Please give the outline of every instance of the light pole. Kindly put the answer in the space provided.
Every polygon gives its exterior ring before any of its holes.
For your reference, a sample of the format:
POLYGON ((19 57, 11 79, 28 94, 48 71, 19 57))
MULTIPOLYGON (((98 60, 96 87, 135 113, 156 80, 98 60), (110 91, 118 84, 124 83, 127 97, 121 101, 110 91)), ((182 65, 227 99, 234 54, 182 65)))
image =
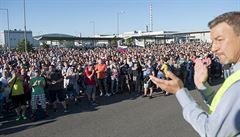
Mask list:
POLYGON ((24 1, 24 33, 25 47, 25 51, 27 54, 27 42, 26 29, 26 15, 25 11, 26 13, 25 8, 25 0, 24 1))
POLYGON ((123 11, 120 12, 117 12, 117 36, 119 36, 119 21, 120 23, 119 19, 120 20, 119 18, 120 14, 126 13, 123 11))
POLYGON ((93 24, 93 38, 95 35, 95 21, 90 21, 91 24, 93 24))
POLYGON ((7 13, 7 17, 8 31, 8 43, 7 47, 10 51, 11 46, 10 48, 10 35, 9 22, 9 16, 8 9, 3 9, 1 8, 0 10, 5 10, 7 13))

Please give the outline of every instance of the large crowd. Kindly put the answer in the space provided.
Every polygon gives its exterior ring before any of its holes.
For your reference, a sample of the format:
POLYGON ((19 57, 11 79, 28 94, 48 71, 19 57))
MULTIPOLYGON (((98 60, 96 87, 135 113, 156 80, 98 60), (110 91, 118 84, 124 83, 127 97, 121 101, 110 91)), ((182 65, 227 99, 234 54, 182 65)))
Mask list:
POLYGON ((113 47, 109 48, 79 49, 52 48, 46 49, 36 49, 27 53, 12 51, 5 52, 0 55, 0 115, 7 113, 12 105, 17 115, 16 120, 27 119, 26 109, 31 107, 32 116, 34 116, 39 105, 43 109, 46 115, 48 115, 47 104, 51 104, 54 111, 57 111, 57 102, 61 103, 64 109, 63 112, 68 112, 68 100, 79 101, 79 96, 85 95, 88 99, 90 105, 98 105, 99 102, 96 100, 96 96, 112 96, 118 94, 135 92, 143 97, 149 97, 151 100, 153 91, 159 90, 167 96, 169 93, 162 91, 149 79, 150 74, 162 79, 168 79, 166 72, 169 70, 182 79, 184 83, 185 87, 191 88, 195 87, 193 80, 194 70, 194 61, 198 58, 202 59, 208 67, 210 77, 208 81, 211 83, 212 79, 221 77, 223 68, 228 69, 228 67, 220 65, 218 58, 209 50, 211 45, 208 43, 187 43, 175 44, 160 45, 154 44, 149 45, 144 48, 140 47, 129 47, 123 51, 113 47))

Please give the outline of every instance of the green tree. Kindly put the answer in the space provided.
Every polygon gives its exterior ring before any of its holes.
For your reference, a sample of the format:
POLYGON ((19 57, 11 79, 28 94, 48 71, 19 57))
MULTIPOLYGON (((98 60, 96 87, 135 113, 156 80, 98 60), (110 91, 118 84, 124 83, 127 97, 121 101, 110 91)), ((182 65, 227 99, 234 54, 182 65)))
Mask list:
POLYGON ((111 46, 117 46, 117 42, 116 35, 111 41, 111 46))
MULTIPOLYGON (((25 51, 25 41, 24 39, 20 41, 19 41, 17 45, 17 50, 23 52, 25 51)), ((31 45, 29 41, 26 42, 27 43, 26 46, 27 44, 27 49, 26 50, 28 51, 32 50, 32 46, 33 48, 32 43, 31 45)))
POLYGON ((74 41, 64 41, 63 44, 64 47, 67 48, 74 48, 74 41))
POLYGON ((41 46, 41 48, 47 49, 50 48, 50 45, 45 43, 45 41, 41 46))
POLYGON ((125 42, 126 42, 126 45, 131 46, 133 42, 133 40, 130 36, 130 38, 127 38, 125 42))

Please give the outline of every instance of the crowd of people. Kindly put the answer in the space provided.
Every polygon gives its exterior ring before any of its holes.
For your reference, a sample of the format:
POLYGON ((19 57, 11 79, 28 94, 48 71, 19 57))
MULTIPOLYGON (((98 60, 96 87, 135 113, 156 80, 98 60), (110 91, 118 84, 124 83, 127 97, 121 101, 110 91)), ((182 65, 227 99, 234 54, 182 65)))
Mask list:
MULTIPOLYGON (((185 86, 189 88, 194 88, 193 78, 194 72, 194 63, 197 58, 201 58, 208 67, 210 76, 209 83, 212 79, 221 77, 223 68, 219 62, 218 58, 209 50, 211 45, 208 43, 184 43, 180 44, 172 43, 174 44, 161 45, 153 44, 144 48, 140 47, 128 47, 127 51, 122 52, 116 48, 97 48, 84 50, 80 49, 51 48, 49 49, 36 49, 27 53, 12 51, 5 52, 0 55, 0 114, 7 113, 9 108, 9 104, 12 104, 17 115, 16 120, 27 119, 26 112, 27 107, 31 108, 33 117, 40 104, 46 115, 48 115, 47 102, 53 106, 54 111, 57 111, 57 102, 61 103, 65 112, 69 111, 67 105, 68 100, 79 101, 79 95, 86 95, 90 105, 97 105, 96 96, 112 96, 116 94, 136 92, 143 97, 153 98, 152 93, 157 90, 162 90, 152 82, 149 77, 151 75, 161 79, 169 79, 167 75, 167 71, 171 71, 176 75, 183 80, 185 86)), ((169 93, 165 91, 161 91, 167 96, 169 93)))

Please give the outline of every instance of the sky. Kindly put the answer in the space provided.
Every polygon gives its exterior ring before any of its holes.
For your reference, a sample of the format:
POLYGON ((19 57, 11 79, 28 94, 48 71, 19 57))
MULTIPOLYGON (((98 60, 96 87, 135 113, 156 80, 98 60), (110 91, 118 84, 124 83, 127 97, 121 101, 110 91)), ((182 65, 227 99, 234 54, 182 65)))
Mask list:
MULTIPOLYGON (((146 25, 150 24, 149 14, 150 0, 25 0, 26 12, 26 22, 27 30, 31 30, 34 36, 51 33, 59 33, 77 36, 80 34, 83 36, 92 36, 94 33, 93 24, 95 24, 95 34, 99 34, 108 35, 117 34, 117 14, 119 13, 119 33, 135 31, 146 31, 146 25)), ((215 17, 225 12, 232 11, 240 11, 240 0, 152 0, 153 31, 178 31, 183 32, 208 30, 207 23, 215 17)), ((0 8, 8 9, 9 13, 9 19, 10 29, 24 30, 24 11, 23 0, 0 0, 0 8)), ((0 10, 0 31, 7 30, 7 15, 5 10, 0 10)))

